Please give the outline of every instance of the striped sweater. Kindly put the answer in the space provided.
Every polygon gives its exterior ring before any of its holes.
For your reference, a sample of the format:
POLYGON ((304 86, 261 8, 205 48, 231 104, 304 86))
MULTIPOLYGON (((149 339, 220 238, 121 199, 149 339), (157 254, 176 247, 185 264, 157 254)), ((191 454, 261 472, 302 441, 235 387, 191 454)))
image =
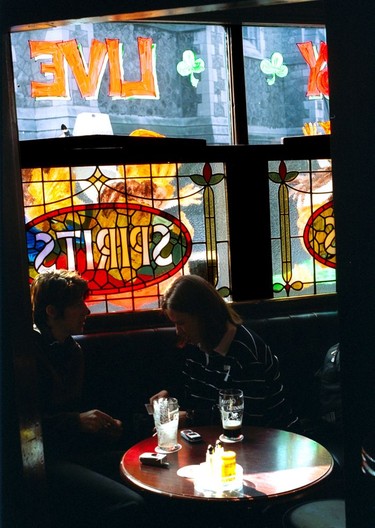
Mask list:
POLYGON ((183 381, 185 392, 184 398, 186 408, 194 410, 196 424, 207 422, 217 421, 218 417, 217 404, 220 389, 229 388, 238 388, 243 390, 245 401, 243 424, 247 425, 268 426, 282 428, 296 428, 298 420, 285 398, 284 390, 280 374, 278 359, 258 335, 241 325, 238 329, 225 357, 215 352, 207 354, 195 346, 189 345, 184 349, 185 357, 185 364, 183 370, 183 381))

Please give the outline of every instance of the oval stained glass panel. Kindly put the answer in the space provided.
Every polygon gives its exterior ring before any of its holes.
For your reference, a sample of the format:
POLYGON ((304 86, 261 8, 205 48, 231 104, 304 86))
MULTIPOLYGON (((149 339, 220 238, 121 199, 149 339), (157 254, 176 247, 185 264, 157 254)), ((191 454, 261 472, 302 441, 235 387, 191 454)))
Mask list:
POLYGON ((61 209, 42 215, 30 222, 26 226, 30 282, 39 273, 57 268, 77 269, 88 282, 92 294, 117 293, 144 288, 158 283, 173 275, 182 268, 189 258, 192 250, 192 240, 189 232, 182 222, 165 211, 138 204, 103 204, 82 205, 61 209))
POLYGON ((336 268, 336 252, 335 229, 334 218, 333 201, 329 201, 314 212, 309 219, 305 227, 303 236, 306 249, 315 259, 324 265, 332 268, 336 268))

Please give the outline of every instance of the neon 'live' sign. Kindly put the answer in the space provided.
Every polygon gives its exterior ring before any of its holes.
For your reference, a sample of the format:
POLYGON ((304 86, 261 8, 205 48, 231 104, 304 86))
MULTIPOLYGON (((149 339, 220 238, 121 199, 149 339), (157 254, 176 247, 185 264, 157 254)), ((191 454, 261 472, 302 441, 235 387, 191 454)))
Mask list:
POLYGON ((327 62, 328 60, 328 53, 327 44, 321 41, 318 54, 311 41, 309 42, 299 43, 297 45, 304 59, 310 68, 307 91, 306 93, 307 97, 318 97, 322 95, 329 98, 328 66, 327 62))
POLYGON ((140 72, 140 79, 136 81, 124 80, 122 65, 122 45, 118 39, 105 39, 105 43, 93 38, 91 44, 88 66, 75 39, 64 41, 29 41, 30 54, 35 60, 50 59, 48 63, 44 62, 40 63, 40 70, 43 75, 52 77, 52 82, 43 82, 31 81, 31 96, 36 99, 57 98, 69 99, 69 92, 67 66, 69 66, 75 79, 80 92, 84 99, 97 99, 100 86, 107 63, 109 67, 109 96, 113 98, 122 98, 126 99, 132 97, 158 99, 158 92, 155 68, 154 45, 151 38, 137 37, 140 72))
MULTIPOLYGON (((155 61, 155 47, 151 38, 137 37, 140 72, 140 79, 136 81, 125 80, 122 65, 123 46, 118 39, 105 39, 105 43, 93 38, 91 43, 88 66, 83 56, 80 47, 75 39, 64 41, 29 41, 31 59, 40 60, 49 58, 50 62, 41 62, 39 71, 46 76, 52 76, 52 82, 45 82, 31 81, 31 96, 36 99, 69 98, 69 91, 67 66, 69 67, 83 98, 88 100, 97 98, 103 75, 107 64, 109 68, 109 86, 108 95, 115 99, 140 98, 159 99, 155 61)), ((312 42, 297 43, 300 52, 310 69, 308 82, 307 97, 329 96, 327 43, 321 42, 318 54, 312 42)))

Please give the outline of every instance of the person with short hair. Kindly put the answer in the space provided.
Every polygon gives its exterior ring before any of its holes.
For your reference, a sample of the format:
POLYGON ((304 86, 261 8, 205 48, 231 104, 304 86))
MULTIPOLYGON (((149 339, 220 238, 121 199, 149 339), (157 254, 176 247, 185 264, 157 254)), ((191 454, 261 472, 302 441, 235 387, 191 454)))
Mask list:
POLYGON ((31 284, 31 296, 35 334, 35 345, 45 458, 48 488, 51 493, 52 514, 56 517, 56 526, 94 528, 142 526, 142 520, 146 518, 143 498, 125 486, 120 477, 119 466, 124 450, 120 448, 123 428, 121 421, 98 409, 81 409, 81 400, 84 375, 84 360, 82 348, 72 336, 83 333, 85 319, 91 313, 85 302, 89 292, 88 283, 76 271, 58 270, 39 274, 31 284))
MULTIPOLYGON (((271 351, 268 345, 253 331, 245 326, 240 316, 233 308, 208 281, 198 275, 184 275, 178 277, 165 293, 162 302, 162 309, 174 325, 185 355, 185 361, 180 384, 185 388, 178 396, 186 413, 181 415, 182 423, 201 425, 211 423, 219 418, 215 417, 220 389, 231 388, 242 389, 245 401, 243 421, 243 425, 268 426, 289 429, 298 429, 298 419, 287 401, 280 373, 278 359, 271 351)), ((150 404, 157 398, 167 396, 171 390, 164 389, 150 398, 150 404)), ((177 386, 173 390, 179 392, 177 386)))

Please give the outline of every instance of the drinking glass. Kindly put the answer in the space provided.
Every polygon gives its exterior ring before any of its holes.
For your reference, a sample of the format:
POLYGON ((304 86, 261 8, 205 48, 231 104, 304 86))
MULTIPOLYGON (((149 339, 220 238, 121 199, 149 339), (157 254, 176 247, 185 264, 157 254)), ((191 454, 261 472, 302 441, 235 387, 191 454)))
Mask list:
POLYGON ((242 429, 242 424, 244 408, 244 400, 243 391, 239 389, 225 389, 219 391, 219 406, 223 431, 223 433, 220 438, 223 442, 237 442, 243 440, 242 429))
POLYGON ((177 435, 179 420, 179 407, 177 398, 159 398, 153 402, 153 414, 158 440, 158 445, 156 449, 157 452, 172 452, 181 448, 177 441, 177 435))

